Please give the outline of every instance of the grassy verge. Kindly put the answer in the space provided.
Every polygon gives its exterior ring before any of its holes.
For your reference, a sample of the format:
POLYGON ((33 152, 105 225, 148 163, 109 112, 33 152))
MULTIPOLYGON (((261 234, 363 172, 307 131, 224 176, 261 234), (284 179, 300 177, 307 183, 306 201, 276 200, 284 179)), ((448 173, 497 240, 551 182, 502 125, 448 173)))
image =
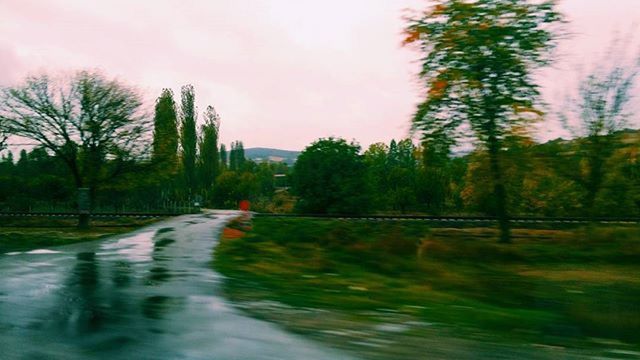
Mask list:
POLYGON ((75 227, 76 220, 70 219, 11 219, 10 221, 4 222, 0 228, 0 254, 15 251, 23 251, 46 247, 50 247, 98 239, 117 234, 129 232, 136 228, 158 221, 158 219, 121 219, 93 221, 91 229, 82 230, 75 227))
POLYGON ((225 293, 255 315, 278 322, 292 329, 345 348, 354 348, 372 358, 419 357, 426 353, 448 357, 465 355, 451 353, 452 349, 471 349, 474 355, 493 357, 489 344, 512 347, 514 356, 527 349, 537 354, 562 349, 581 351, 606 351, 607 347, 636 348, 640 341, 640 243, 638 227, 618 228, 614 227, 564 230, 515 229, 515 244, 499 246, 495 230, 488 228, 462 229, 432 228, 420 222, 382 222, 256 218, 250 230, 234 225, 225 231, 214 257, 214 268, 229 278, 225 283, 225 293))

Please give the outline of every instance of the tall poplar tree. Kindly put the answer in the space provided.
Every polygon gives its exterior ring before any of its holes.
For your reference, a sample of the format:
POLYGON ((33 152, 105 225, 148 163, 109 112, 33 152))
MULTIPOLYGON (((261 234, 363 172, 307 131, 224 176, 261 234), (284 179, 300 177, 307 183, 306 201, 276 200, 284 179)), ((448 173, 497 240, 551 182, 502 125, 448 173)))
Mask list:
POLYGON ((538 86, 534 81, 531 72, 536 67, 548 64, 551 59, 550 54, 557 38, 549 25, 561 21, 561 17, 555 9, 555 2, 550 0, 535 2, 524 0, 437 0, 432 7, 408 22, 406 44, 417 44, 423 55, 421 77, 427 90, 424 101, 419 106, 413 120, 414 128, 422 133, 425 142, 445 140, 452 145, 458 137, 468 135, 463 126, 471 129, 474 137, 487 149, 495 201, 495 212, 498 217, 501 231, 500 242, 510 242, 510 230, 503 171, 500 158, 504 149, 503 139, 509 134, 526 126, 526 120, 542 114, 537 108, 539 95, 538 86))
POLYGON ((178 161, 178 146, 179 140, 177 119, 176 106, 173 96, 173 92, 169 89, 163 89, 160 97, 156 100, 154 121, 153 148, 152 158, 154 163, 158 166, 162 174, 174 174, 178 161))
POLYGON ((181 88, 181 137, 180 137, 182 152, 182 163, 184 175, 185 185, 189 193, 192 194, 196 191, 196 159, 197 143, 196 122, 195 93, 192 85, 186 85, 181 88))
POLYGON ((228 165, 228 156, 225 144, 221 144, 220 147, 220 165, 221 169, 226 169, 228 165))
POLYGON ((218 150, 218 136, 220 119, 213 106, 208 106, 204 114, 205 123, 201 127, 201 137, 199 145, 199 162, 200 184, 206 193, 211 191, 215 178, 219 175, 220 169, 219 165, 220 161, 218 150))
POLYGON ((245 155, 244 146, 242 141, 236 141, 236 158, 237 170, 241 171, 245 168, 245 164, 246 160, 245 155))
POLYGON ((229 157, 229 169, 233 171, 241 171, 244 167, 245 160, 245 156, 243 144, 241 141, 232 142, 229 157))
POLYGON ((230 144, 229 159, 229 170, 234 171, 238 170, 237 169, 236 152, 236 146, 235 141, 230 144))

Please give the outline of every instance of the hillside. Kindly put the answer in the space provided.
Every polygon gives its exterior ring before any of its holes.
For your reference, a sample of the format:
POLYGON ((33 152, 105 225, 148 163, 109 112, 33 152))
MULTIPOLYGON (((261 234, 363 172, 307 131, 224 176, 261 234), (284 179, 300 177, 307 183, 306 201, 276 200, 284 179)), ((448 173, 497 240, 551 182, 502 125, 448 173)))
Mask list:
POLYGON ((272 162, 283 162, 292 165, 296 160, 300 152, 296 151, 285 150, 269 148, 261 148, 257 147, 255 148, 251 148, 245 149, 245 156, 249 159, 259 162, 269 161, 272 162))

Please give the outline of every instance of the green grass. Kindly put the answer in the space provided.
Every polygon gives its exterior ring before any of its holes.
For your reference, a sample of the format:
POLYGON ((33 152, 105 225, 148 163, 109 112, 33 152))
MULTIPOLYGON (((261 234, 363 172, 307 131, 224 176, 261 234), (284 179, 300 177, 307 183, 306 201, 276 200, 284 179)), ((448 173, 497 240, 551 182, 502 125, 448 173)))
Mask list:
MULTIPOLYGON (((312 308, 334 312, 363 328, 382 322, 379 315, 388 312, 406 320, 432 323, 463 338, 473 338, 481 334, 512 343, 540 343, 581 347, 592 338, 604 338, 640 345, 640 230, 636 227, 619 228, 611 227, 565 230, 514 230, 515 244, 498 245, 496 230, 487 228, 467 229, 430 228, 422 222, 382 222, 255 218, 252 229, 244 237, 223 239, 216 250, 213 267, 228 277, 224 290, 234 300, 248 303, 270 299, 296 309, 312 308)), ((316 333, 336 326, 333 322, 316 321, 312 325, 304 318, 256 310, 256 314, 302 332, 316 333)), ((411 328, 406 332, 419 334, 424 330, 411 328)))
POLYGON ((79 229, 75 227, 76 220, 68 219, 27 219, 23 220, 19 219, 11 222, 4 222, 0 228, 0 254, 10 252, 31 250, 40 248, 57 246, 100 239, 112 235, 129 232, 138 227, 146 225, 158 219, 128 219, 102 220, 91 222, 95 226, 88 229, 79 229))

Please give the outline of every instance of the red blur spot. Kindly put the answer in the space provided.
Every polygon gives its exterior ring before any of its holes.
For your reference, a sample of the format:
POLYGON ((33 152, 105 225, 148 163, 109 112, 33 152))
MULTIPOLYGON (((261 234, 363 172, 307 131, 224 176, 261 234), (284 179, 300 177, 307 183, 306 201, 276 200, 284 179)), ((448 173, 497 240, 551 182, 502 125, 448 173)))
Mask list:
POLYGON ((242 211, 249 211, 250 207, 250 202, 247 200, 241 200, 239 204, 239 209, 242 211))

